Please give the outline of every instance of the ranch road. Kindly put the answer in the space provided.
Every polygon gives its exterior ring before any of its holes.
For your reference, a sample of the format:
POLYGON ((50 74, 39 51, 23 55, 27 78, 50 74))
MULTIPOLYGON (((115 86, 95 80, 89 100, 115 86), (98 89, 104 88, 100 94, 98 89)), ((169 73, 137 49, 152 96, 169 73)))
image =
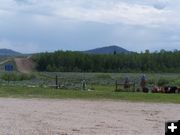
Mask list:
POLYGON ((0 98, 0 135, 95 135, 159 135, 163 135, 165 128, 165 120, 176 120, 180 119, 180 105, 176 104, 137 103, 126 102, 122 101, 95 101, 73 100, 33 99, 22 99, 4 98, 0 98))

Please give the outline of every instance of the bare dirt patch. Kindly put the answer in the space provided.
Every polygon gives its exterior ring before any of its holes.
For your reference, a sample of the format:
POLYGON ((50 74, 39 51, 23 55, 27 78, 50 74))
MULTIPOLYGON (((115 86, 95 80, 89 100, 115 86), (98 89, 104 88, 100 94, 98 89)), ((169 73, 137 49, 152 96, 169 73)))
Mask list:
POLYGON ((126 102, 104 101, 94 101, 72 100, 56 100, 34 99, 12 99, 0 98, 0 135, 6 135, 4 134, 13 135, 90 135, 94 134, 101 135, 160 135, 164 134, 165 129, 164 124, 166 120, 174 120, 179 119, 180 105, 174 104, 166 104, 134 103, 126 102))
POLYGON ((17 68, 18 71, 22 73, 29 73, 33 71, 35 67, 35 65, 33 61, 29 58, 15 58, 14 60, 16 64, 17 68))

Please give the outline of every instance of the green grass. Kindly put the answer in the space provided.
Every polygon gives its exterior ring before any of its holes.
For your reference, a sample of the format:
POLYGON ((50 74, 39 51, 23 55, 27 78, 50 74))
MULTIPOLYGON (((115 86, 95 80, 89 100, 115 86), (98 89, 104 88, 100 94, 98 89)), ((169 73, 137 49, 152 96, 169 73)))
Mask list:
MULTIPOLYGON (((26 85, 41 86, 45 86, 54 85, 55 83, 55 77, 57 74, 59 82, 59 83, 69 89, 71 89, 75 87, 77 88, 81 87, 82 83, 82 80, 86 80, 87 81, 87 85, 114 85, 116 80, 118 80, 120 82, 124 82, 125 77, 129 77, 129 78, 131 81, 136 83, 136 89, 140 87, 139 86, 140 82, 139 82, 142 75, 141 73, 75 73, 71 72, 67 73, 63 73, 57 72, 58 73, 42 72, 35 72, 30 75, 31 76, 35 76, 31 78, 33 79, 19 81, 16 79, 14 79, 18 81, 11 81, 10 84, 15 85, 19 85, 23 86, 26 85)), ((165 85, 176 86, 180 86, 180 74, 175 74, 165 73, 161 74, 155 73, 147 74, 146 73, 147 81, 147 87, 152 88, 155 84, 155 86, 159 84, 160 85, 164 86, 165 85)), ((0 70, 0 84, 7 84, 7 80, 6 82, 3 78, 3 74, 6 72, 1 72, 0 70)), ((18 72, 14 72, 15 74, 18 72)))
POLYGON ((136 102, 150 102, 169 103, 175 103, 179 104, 180 102, 180 95, 176 94, 150 94, 152 93, 147 94, 143 93, 123 92, 114 92, 114 87, 110 86, 92 86, 96 89, 94 91, 90 91, 70 90, 59 90, 47 88, 32 88, 7 86, 0 86, 0 97, 4 97, 21 98, 42 98, 61 99, 73 99, 102 100, 106 99, 109 100, 120 100, 136 102))

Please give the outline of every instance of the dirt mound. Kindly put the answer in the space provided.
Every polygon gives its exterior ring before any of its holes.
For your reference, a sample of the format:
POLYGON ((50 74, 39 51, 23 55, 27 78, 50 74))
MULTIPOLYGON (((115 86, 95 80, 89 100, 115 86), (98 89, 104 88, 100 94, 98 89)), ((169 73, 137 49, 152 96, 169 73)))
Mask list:
POLYGON ((31 73, 35 68, 35 63, 29 58, 15 58, 14 60, 16 64, 17 68, 18 71, 22 73, 31 73))

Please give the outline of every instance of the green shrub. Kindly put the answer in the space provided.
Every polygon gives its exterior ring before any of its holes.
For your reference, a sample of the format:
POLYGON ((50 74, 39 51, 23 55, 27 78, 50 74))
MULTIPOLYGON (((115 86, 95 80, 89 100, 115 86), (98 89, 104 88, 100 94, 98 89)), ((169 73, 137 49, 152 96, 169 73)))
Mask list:
POLYGON ((119 76, 114 78, 116 79, 114 80, 119 80, 117 81, 121 80, 124 80, 124 77, 123 76, 119 76))
POLYGON ((157 83, 159 87, 160 86, 164 86, 168 85, 171 81, 170 79, 162 78, 160 78, 157 83))
POLYGON ((170 86, 180 86, 180 79, 176 80, 175 80, 169 83, 170 86))
POLYGON ((97 74, 96 77, 100 79, 111 79, 111 75, 107 74, 97 74))
POLYGON ((153 79, 149 79, 148 82, 148 84, 153 85, 155 85, 156 81, 153 79))
POLYGON ((35 75, 31 74, 27 74, 13 73, 4 73, 3 75, 2 73, 1 79, 6 81, 10 80, 8 81, 17 81, 30 80, 35 78, 35 75))

